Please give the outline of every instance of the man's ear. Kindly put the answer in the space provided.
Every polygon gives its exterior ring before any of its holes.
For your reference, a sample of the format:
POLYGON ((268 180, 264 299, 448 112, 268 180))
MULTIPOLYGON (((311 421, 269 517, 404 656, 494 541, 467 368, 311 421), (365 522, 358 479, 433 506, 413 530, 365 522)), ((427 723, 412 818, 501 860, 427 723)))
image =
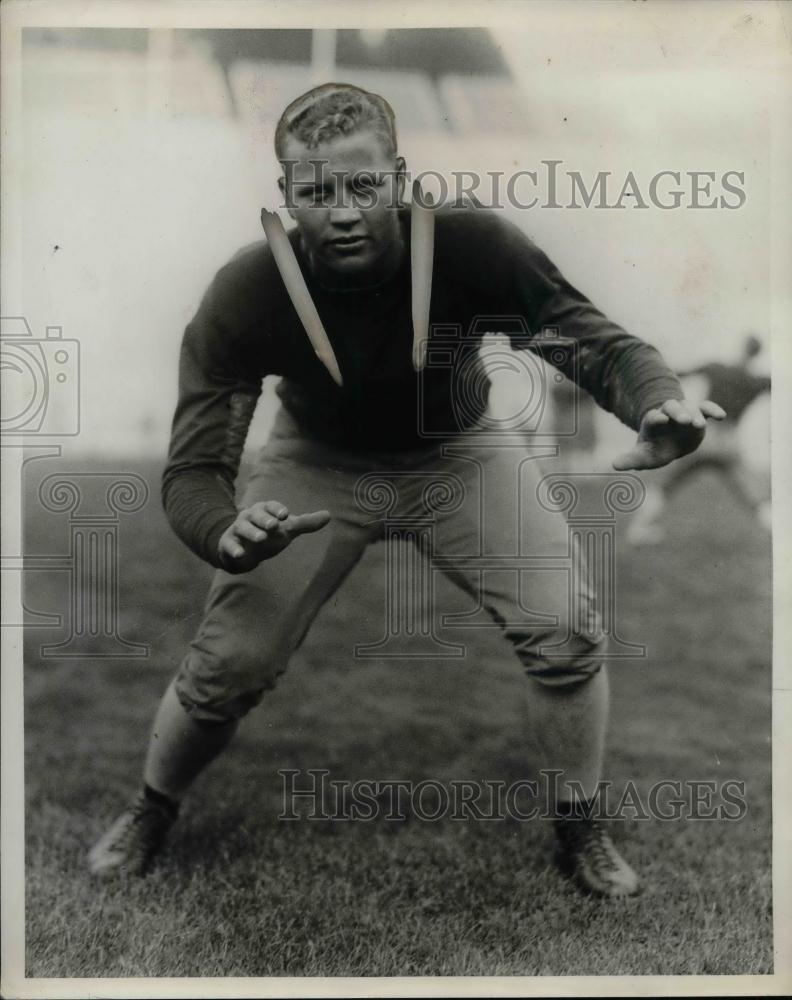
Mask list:
POLYGON ((282 176, 278 178, 277 183, 284 200, 285 207, 290 218, 295 219, 294 206, 289 193, 286 178, 282 176))
POLYGON ((395 162, 396 168, 397 190, 397 197, 400 204, 403 200, 404 190, 406 182, 406 162, 404 157, 398 156, 395 162))

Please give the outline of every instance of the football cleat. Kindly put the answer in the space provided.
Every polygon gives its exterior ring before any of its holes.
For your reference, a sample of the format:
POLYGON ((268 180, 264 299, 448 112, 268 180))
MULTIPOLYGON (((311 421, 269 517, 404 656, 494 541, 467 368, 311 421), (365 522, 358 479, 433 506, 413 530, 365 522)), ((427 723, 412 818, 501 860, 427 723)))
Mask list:
POLYGON ((106 833, 101 837, 88 854, 88 868, 93 875, 104 877, 113 876, 142 876, 147 872, 155 855, 161 850, 168 833, 178 814, 178 808, 153 801, 142 792, 129 808, 124 811, 106 833))
POLYGON ((556 820, 555 825, 557 840, 555 859, 557 866, 585 892, 602 897, 616 898, 636 895, 641 889, 637 874, 621 856, 601 823, 591 819, 578 818, 556 820))

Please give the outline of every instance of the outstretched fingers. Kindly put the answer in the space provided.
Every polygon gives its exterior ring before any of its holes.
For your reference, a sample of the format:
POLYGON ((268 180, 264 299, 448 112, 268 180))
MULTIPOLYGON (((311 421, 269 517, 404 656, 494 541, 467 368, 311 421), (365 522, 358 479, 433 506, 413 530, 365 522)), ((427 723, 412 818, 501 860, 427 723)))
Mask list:
POLYGON ((263 505, 268 512, 276 516, 280 520, 284 520, 288 517, 289 513, 288 509, 281 503, 277 501, 266 501, 263 505))
POLYGON ((655 408, 647 411, 642 420, 642 428, 648 428, 663 425, 669 423, 670 417, 664 410, 655 408))
POLYGON ((640 446, 636 446, 612 460, 612 466, 615 471, 639 470, 647 467, 646 462, 646 450, 640 446))
POLYGON ((233 531, 237 538, 255 543, 263 541, 267 538, 267 528, 259 514, 255 520, 253 515, 246 519, 238 518, 233 527, 233 531), (258 524, 259 518, 263 522, 258 524))
POLYGON ((704 428, 707 417, 722 421, 726 416, 725 411, 717 404, 709 400, 705 400, 697 404, 689 400, 670 400, 663 404, 662 410, 669 418, 682 425, 691 425, 700 429, 704 428))
POLYGON ((680 401, 672 399, 665 402, 662 407, 662 411, 671 419, 677 423, 683 425, 691 425, 698 428, 703 428, 705 425, 705 418, 698 405, 687 400, 680 401))
MULTIPOLYGON (((276 501, 258 502, 243 513, 243 519, 267 533, 275 532, 288 517, 288 510, 284 505, 276 501)), ((249 539, 256 541, 262 541, 266 535, 249 539)), ((243 537, 250 537, 248 534, 243 537)))
POLYGON ((701 411, 706 417, 710 417, 717 420, 721 420, 725 419, 727 415, 725 410, 717 404, 709 400, 700 402, 699 407, 701 411))
POLYGON ((320 530, 328 524, 331 518, 329 513, 326 509, 300 515, 292 515, 287 524, 287 529, 293 537, 307 533, 312 533, 320 530))

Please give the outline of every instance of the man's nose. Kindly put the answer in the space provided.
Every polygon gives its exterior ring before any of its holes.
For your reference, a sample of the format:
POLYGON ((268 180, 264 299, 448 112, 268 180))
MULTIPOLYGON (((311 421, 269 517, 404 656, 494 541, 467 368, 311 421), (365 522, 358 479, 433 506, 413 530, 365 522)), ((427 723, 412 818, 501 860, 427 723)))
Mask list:
POLYGON ((342 227, 349 227, 358 222, 361 218, 361 212, 359 208, 348 195, 337 200, 335 204, 331 207, 329 219, 331 225, 342 227))

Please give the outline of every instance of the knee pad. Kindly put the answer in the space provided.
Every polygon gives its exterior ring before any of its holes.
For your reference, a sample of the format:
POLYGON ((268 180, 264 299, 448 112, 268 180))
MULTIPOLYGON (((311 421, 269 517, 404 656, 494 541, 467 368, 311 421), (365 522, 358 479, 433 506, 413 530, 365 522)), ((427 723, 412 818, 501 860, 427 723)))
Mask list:
POLYGON ((607 653, 607 637, 597 622, 594 628, 585 632, 567 631, 561 628, 507 632, 508 637, 527 674, 539 682, 550 686, 579 685, 594 676, 601 668, 607 653))
POLYGON ((221 723, 240 719, 260 702, 265 692, 274 688, 278 678, 285 668, 276 669, 268 663, 261 651, 231 646, 222 656, 211 654, 194 644, 183 660, 176 678, 175 690, 185 710, 197 721, 221 723))

